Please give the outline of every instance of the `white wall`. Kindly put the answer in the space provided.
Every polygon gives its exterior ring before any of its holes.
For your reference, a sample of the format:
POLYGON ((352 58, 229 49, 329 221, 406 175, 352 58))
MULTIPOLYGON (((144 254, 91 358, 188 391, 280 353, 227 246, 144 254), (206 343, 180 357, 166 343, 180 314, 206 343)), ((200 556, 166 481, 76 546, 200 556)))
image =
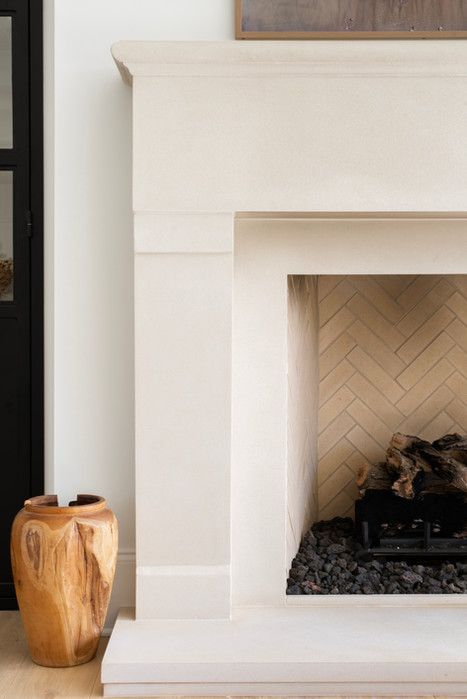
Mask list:
POLYGON ((120 560, 112 609, 133 603, 132 594, 134 540, 134 510, 133 317, 131 182, 131 89, 123 84, 110 54, 110 45, 120 39, 187 40, 218 40, 234 38, 234 0, 79 0, 45 0, 45 75, 46 245, 46 489, 67 501, 78 492, 93 492, 106 495, 120 522, 120 560))

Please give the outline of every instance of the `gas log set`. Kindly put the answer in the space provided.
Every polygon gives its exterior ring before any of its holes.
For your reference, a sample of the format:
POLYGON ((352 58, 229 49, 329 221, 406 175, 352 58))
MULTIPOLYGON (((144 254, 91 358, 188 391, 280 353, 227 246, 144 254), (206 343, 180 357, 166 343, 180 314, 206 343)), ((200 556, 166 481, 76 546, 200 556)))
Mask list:
POLYGON ((365 549, 374 555, 395 556, 421 556, 444 558, 454 556, 467 556, 467 438, 457 434, 449 434, 431 443, 412 436, 395 433, 392 438, 384 462, 373 465, 364 464, 359 470, 356 481, 362 497, 355 503, 355 519, 358 533, 365 549))
POLYGON ((355 503, 355 523, 348 517, 315 523, 305 535, 292 565, 287 583, 287 594, 422 594, 467 593, 467 437, 456 434, 449 434, 430 443, 419 438, 396 433, 392 437, 384 462, 362 465, 355 479, 361 496, 355 503))

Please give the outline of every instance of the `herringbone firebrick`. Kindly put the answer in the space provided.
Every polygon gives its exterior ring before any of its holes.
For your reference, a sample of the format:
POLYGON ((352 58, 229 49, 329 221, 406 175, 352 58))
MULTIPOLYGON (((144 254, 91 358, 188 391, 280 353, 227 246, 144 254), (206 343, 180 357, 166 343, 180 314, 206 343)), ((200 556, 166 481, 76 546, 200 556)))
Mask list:
POLYGON ((354 483, 355 471, 362 462, 382 460, 393 431, 416 434, 430 441, 452 430, 467 434, 467 277, 463 276, 335 276, 319 277, 320 355, 319 460, 319 500, 320 518, 351 514, 357 493, 354 483))

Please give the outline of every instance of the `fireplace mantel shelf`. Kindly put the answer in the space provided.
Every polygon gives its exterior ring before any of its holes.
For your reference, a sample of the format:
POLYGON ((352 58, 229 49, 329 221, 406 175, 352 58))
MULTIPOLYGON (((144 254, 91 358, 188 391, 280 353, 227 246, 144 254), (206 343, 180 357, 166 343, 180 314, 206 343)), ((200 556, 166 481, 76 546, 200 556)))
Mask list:
POLYGON ((414 42, 400 41, 354 41, 350 42, 336 41, 290 42, 274 41, 180 42, 122 41, 113 45, 112 54, 125 81, 131 84, 133 77, 187 76, 306 75, 345 75, 352 76, 369 75, 378 76, 467 77, 467 42, 451 40, 442 42, 426 40, 414 42))

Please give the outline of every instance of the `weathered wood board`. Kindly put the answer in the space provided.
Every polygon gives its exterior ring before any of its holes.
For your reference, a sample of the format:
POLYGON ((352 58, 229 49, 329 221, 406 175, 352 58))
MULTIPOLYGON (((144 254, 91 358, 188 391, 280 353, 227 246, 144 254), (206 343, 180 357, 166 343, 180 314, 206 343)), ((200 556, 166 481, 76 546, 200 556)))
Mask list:
POLYGON ((237 38, 243 39, 274 38, 459 38, 467 37, 467 0, 237 0, 237 38))

